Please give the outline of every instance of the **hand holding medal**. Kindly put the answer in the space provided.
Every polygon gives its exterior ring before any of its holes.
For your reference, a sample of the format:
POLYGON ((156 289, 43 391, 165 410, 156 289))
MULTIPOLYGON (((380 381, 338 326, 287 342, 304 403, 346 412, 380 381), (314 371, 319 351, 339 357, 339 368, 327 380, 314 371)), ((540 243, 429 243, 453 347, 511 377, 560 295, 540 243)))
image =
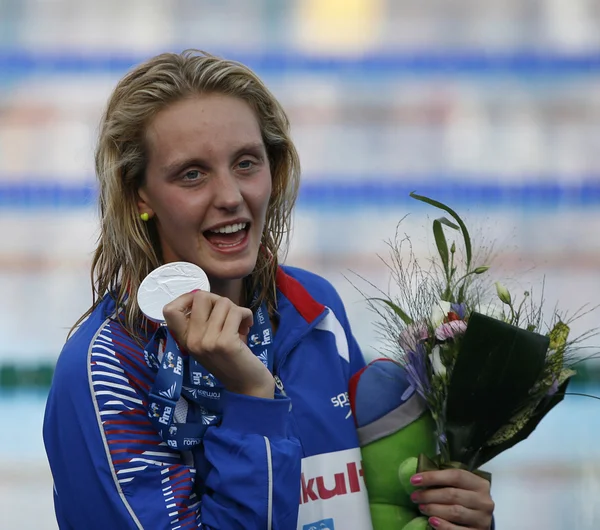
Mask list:
POLYGON ((156 269, 145 278, 138 291, 138 305, 149 320, 165 324, 179 345, 223 384, 224 388, 232 392, 266 398, 272 398, 274 394, 274 380, 270 372, 246 344, 246 338, 253 323, 253 316, 250 309, 237 306, 229 299, 210 292, 210 284, 205 272, 198 266, 184 262, 167 263, 156 269))

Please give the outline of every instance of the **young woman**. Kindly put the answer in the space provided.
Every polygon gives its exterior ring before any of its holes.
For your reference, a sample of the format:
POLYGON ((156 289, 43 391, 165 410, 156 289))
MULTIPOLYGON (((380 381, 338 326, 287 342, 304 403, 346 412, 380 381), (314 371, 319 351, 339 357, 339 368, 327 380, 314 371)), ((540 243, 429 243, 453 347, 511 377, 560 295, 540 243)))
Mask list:
MULTIPOLYGON (((45 416, 44 439, 53 476, 56 513, 60 529, 287 529, 318 527, 369 529, 370 524, 355 428, 346 399, 349 379, 364 363, 339 297, 329 282, 307 271, 278 265, 278 257, 284 250, 299 181, 299 163, 283 109, 255 74, 242 65, 198 52, 159 55, 134 69, 120 81, 110 99, 102 123, 96 157, 100 193, 101 231, 92 267, 94 302, 67 342, 59 358, 45 416), (208 274, 212 292, 189 292, 163 308, 166 326, 157 327, 144 318, 136 302, 136 293, 144 277, 161 264, 185 261, 199 266, 208 274)), ((439 529, 489 529, 493 510, 487 482, 461 470, 423 473, 420 484, 440 487, 422 492, 417 501, 439 529)))

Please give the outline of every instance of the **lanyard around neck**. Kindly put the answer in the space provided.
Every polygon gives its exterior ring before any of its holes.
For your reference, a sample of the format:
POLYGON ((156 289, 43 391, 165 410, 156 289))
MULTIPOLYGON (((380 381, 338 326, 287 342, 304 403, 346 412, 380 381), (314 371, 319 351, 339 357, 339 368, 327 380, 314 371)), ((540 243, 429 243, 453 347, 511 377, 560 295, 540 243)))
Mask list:
MULTIPOLYGON (((162 324, 145 347, 144 354, 147 365, 158 373, 148 396, 148 416, 152 424, 169 446, 179 450, 188 450, 202 443, 203 437, 208 427, 221 423, 221 400, 222 384, 193 358, 183 354, 166 326, 162 324), (200 414, 200 421, 187 422, 187 401, 197 404, 200 414), (160 356, 160 344, 165 346, 160 356), (186 400, 179 400, 183 396, 186 400)), ((254 322, 248 334, 247 343, 250 349, 273 374, 274 359, 272 352, 273 340, 273 330, 265 302, 254 313, 254 322)))

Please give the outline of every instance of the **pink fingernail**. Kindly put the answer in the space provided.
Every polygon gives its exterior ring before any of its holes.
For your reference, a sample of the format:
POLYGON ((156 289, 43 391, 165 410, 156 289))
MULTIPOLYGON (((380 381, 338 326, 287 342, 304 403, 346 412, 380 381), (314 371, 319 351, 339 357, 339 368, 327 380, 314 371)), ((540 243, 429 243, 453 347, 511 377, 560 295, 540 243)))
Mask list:
POLYGON ((191 291, 192 294, 196 292, 200 291, 200 289, 195 289, 191 291))
POLYGON ((428 521, 430 525, 434 527, 438 527, 439 526, 441 521, 438 519, 434 517, 433 517, 428 520, 428 521))
POLYGON ((423 477, 420 475, 415 475, 411 477, 410 482, 414 485, 420 484, 423 480, 423 477))

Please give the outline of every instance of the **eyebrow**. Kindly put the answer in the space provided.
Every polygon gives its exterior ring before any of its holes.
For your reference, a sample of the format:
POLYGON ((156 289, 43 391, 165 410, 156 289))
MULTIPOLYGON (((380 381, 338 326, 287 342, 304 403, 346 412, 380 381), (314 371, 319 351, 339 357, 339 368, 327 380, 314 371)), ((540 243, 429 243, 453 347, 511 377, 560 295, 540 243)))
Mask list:
MULTIPOLYGON (((163 174, 172 175, 177 173, 186 167, 194 165, 199 167, 206 168, 210 165, 204 159, 197 157, 191 157, 186 159, 176 160, 162 167, 163 174)), ((232 161, 238 158, 244 153, 260 151, 266 155, 266 148, 263 142, 255 142, 253 143, 244 144, 235 150, 232 156, 232 161)))

